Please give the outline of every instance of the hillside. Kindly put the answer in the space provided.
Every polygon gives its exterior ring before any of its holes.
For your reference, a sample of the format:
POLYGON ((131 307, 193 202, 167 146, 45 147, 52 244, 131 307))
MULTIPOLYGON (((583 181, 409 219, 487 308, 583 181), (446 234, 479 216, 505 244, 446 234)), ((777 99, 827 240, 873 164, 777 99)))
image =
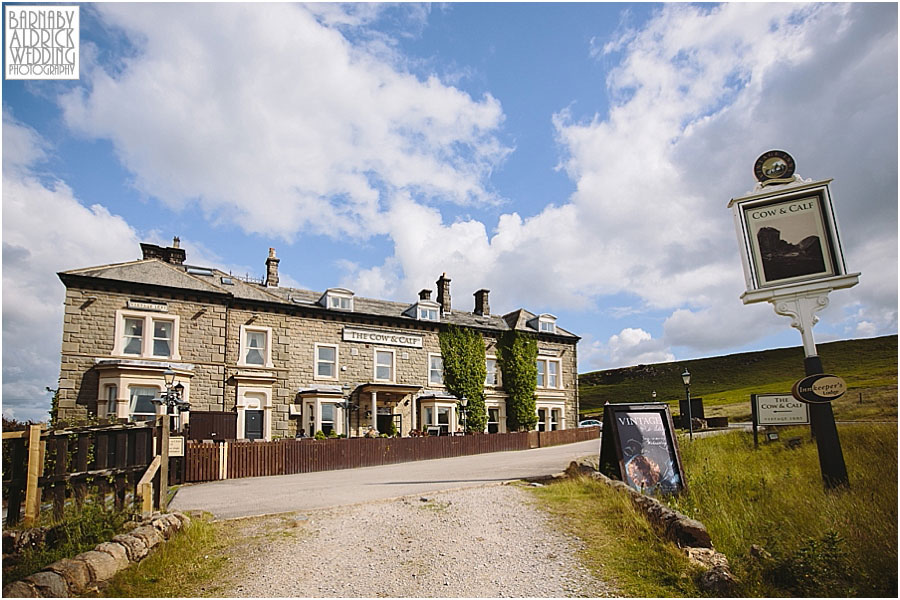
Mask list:
MULTIPOLYGON (((751 393, 774 393, 789 392, 792 384, 803 376, 803 348, 794 347, 667 363, 662 363, 591 372, 579 375, 581 414, 600 412, 605 402, 651 402, 651 391, 657 391, 657 401, 675 402, 685 396, 681 375, 685 368, 691 372, 691 396, 702 396, 706 406, 748 401, 751 393)), ((817 348, 826 371, 843 377, 851 390, 896 385, 897 375, 898 337, 893 336, 818 344, 817 348)))

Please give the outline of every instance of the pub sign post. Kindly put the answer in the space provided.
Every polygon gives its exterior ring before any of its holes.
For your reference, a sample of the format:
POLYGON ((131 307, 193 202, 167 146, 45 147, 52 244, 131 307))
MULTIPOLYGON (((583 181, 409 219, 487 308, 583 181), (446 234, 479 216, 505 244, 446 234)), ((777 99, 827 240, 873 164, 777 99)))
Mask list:
MULTIPOLYGON (((819 318, 814 314, 827 307, 831 291, 856 286, 860 273, 849 273, 845 265, 829 188, 831 179, 815 181, 795 175, 795 161, 787 152, 772 150, 760 156, 753 169, 757 184, 751 193, 728 202, 733 213, 747 289, 741 296, 742 303, 770 302, 777 314, 792 317, 791 325, 801 332, 805 356, 805 374, 809 376, 825 373, 816 349, 812 329, 819 318)), ((812 430, 817 442, 821 472, 827 488, 850 485, 831 406, 827 403, 810 404, 809 412, 812 430)))

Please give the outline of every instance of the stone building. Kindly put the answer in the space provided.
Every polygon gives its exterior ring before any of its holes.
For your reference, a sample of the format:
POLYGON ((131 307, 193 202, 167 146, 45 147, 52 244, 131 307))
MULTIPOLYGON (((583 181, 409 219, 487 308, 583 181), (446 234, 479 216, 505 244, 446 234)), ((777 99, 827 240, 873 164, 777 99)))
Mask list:
POLYGON ((64 421, 91 416, 138 420, 154 418, 159 410, 151 400, 165 390, 164 371, 171 368, 191 410, 183 416, 186 423, 218 414, 234 420, 237 438, 268 440, 322 431, 361 436, 371 428, 408 434, 412 430, 451 433, 461 429, 458 401, 444 388, 438 332, 448 323, 476 330, 484 337, 488 375, 485 384, 488 432, 506 432, 506 396, 497 359, 497 341, 503 332, 513 329, 531 333, 538 341, 538 378, 536 396, 540 430, 576 427, 578 402, 576 344, 580 338, 557 325, 555 316, 518 310, 502 316, 490 313, 488 289, 476 290, 472 309, 451 308, 449 277, 439 276, 435 300, 427 289, 407 303, 357 297, 351 290, 336 287, 320 292, 279 286, 278 259, 271 248, 266 263, 266 278, 255 281, 187 263, 176 237, 171 248, 141 243, 143 259, 58 273, 66 289, 58 411, 64 421))

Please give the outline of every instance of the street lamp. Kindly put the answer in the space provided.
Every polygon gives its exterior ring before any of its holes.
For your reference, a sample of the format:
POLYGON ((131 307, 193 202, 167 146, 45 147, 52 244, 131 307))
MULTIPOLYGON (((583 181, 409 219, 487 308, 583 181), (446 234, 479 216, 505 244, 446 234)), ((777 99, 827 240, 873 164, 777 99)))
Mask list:
POLYGON ((688 418, 689 432, 689 436, 692 441, 693 437, 692 418, 690 392, 690 385, 691 375, 686 367, 684 372, 682 375, 683 382, 685 387, 686 395, 688 418))
POLYGON ((651 393, 651 397, 653 401, 655 401, 657 396, 657 393, 654 389, 651 393))
POLYGON ((187 412, 190 408, 190 404, 182 399, 185 387, 182 383, 174 384, 176 373, 169 366, 163 374, 166 390, 160 397, 152 399, 153 403, 158 406, 165 406, 164 413, 164 424, 168 425, 168 418, 173 412, 177 419, 176 424, 176 431, 181 430, 181 424, 180 413, 187 412))
POLYGON ((462 407, 463 417, 463 433, 465 434, 467 431, 467 411, 468 399, 464 395, 460 401, 462 407))

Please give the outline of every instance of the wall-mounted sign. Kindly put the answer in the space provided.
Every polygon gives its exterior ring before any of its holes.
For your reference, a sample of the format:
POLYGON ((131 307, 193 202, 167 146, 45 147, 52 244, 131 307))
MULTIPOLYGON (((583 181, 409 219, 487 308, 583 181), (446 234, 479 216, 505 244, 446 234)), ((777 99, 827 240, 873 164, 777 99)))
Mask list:
POLYGON ((182 436, 170 436, 168 439, 168 457, 184 457, 184 448, 185 438, 182 436))
POLYGON ((757 160, 754 166, 754 174, 757 180, 761 183, 782 180, 791 180, 794 174, 795 168, 795 163, 793 157, 786 152, 779 150, 771 150, 761 155, 757 160))
POLYGON ((131 309, 140 310, 160 312, 168 312, 168 305, 163 302, 156 302, 148 300, 135 300, 129 299, 126 304, 127 308, 131 309))
POLYGON ((805 378, 795 383, 792 389, 792 393, 793 397, 802 402, 817 404, 820 403, 827 403, 839 398, 845 394, 847 390, 846 382, 841 378, 837 376, 829 374, 816 374, 805 378))
POLYGON ((791 394, 752 394, 751 399, 754 422, 758 425, 782 425, 809 424, 809 409, 808 404, 798 401, 791 394))
POLYGON ((636 490, 650 494, 657 492, 667 494, 678 493, 686 487, 683 471, 668 405, 664 403, 649 403, 645 404, 607 404, 604 408, 604 431, 601 439, 600 460, 600 471, 610 477, 623 481, 636 490))
POLYGON ((781 186, 771 190, 731 201, 741 243, 741 250, 748 291, 797 284, 845 275, 846 271, 836 228, 828 185, 829 181, 781 186))
POLYGON ((383 330, 374 330, 346 327, 343 330, 343 340, 347 341, 417 348, 423 348, 423 337, 403 332, 395 332, 383 330))

